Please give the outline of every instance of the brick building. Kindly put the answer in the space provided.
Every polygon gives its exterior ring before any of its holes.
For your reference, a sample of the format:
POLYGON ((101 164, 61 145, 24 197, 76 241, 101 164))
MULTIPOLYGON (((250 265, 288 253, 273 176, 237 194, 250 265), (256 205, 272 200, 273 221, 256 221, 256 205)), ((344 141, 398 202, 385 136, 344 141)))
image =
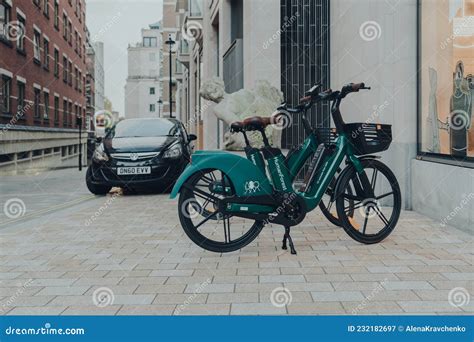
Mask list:
POLYGON ((82 117, 84 128, 87 105, 85 88, 87 72, 86 62, 88 39, 86 23, 86 6, 84 0, 0 0, 0 173, 13 173, 30 169, 72 166, 77 164, 80 144, 86 144, 85 134, 79 143, 77 118, 82 117))

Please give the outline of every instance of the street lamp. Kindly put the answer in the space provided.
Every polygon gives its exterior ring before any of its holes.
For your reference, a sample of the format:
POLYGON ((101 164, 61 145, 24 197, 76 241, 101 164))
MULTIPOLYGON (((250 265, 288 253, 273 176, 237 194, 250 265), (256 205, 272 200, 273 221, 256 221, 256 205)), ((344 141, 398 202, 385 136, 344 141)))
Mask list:
POLYGON ((176 43, 172 38, 171 33, 168 40, 164 43, 168 45, 169 45, 169 78, 170 76, 169 83, 169 98, 170 114, 170 118, 174 117, 173 116, 173 111, 172 92, 173 83, 172 80, 172 48, 175 43, 176 43))
POLYGON ((159 117, 161 117, 161 108, 163 104, 163 102, 161 98, 158 102, 157 100, 159 112, 159 117))

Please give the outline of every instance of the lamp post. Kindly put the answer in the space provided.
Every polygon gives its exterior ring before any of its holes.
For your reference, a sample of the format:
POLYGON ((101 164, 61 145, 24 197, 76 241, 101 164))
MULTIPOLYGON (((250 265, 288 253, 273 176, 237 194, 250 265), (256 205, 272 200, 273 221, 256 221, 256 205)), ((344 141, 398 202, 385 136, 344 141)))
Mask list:
POLYGON ((158 102, 157 100, 159 112, 159 117, 161 117, 161 108, 163 104, 163 102, 161 98, 158 102))
POLYGON ((172 77, 172 48, 175 43, 176 43, 172 38, 171 33, 168 40, 164 43, 168 45, 169 45, 169 78, 169 98, 170 118, 174 117, 173 116, 173 110, 172 91, 173 86, 172 77))

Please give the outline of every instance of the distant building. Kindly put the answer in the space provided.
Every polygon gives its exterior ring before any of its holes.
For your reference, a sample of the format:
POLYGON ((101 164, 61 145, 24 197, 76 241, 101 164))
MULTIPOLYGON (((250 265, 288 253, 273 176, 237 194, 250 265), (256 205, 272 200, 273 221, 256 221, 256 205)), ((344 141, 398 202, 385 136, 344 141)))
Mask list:
MULTIPOLYGON (((77 165, 81 145, 85 146, 87 138, 83 133, 81 141, 78 134, 80 118, 86 118, 86 48, 87 44, 86 5, 85 0, 68 1, 0 1, 0 173, 14 173, 32 170, 72 166, 77 165)), ((83 128, 87 120, 82 120, 83 128)))
POLYGON ((94 42, 91 44, 94 50, 95 58, 94 69, 95 67, 95 105, 96 111, 104 110, 105 92, 105 82, 104 59, 104 44, 101 42, 94 42))
POLYGON ((161 98, 162 92, 160 80, 161 68, 161 48, 162 44, 160 23, 151 24, 148 29, 142 29, 142 41, 134 45, 128 47, 128 75, 125 88, 125 118, 146 118, 162 116, 161 105, 158 103, 161 98))

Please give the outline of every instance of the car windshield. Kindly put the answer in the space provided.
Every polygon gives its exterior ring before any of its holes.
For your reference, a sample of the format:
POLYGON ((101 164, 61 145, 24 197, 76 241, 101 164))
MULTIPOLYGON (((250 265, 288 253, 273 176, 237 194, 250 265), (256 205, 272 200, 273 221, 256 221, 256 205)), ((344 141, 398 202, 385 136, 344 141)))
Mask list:
POLYGON ((108 136, 110 138, 118 138, 141 137, 154 137, 171 136, 175 136, 179 134, 179 128, 177 124, 168 120, 164 119, 142 120, 136 120, 133 119, 129 120, 125 120, 118 123, 110 132, 108 136))

